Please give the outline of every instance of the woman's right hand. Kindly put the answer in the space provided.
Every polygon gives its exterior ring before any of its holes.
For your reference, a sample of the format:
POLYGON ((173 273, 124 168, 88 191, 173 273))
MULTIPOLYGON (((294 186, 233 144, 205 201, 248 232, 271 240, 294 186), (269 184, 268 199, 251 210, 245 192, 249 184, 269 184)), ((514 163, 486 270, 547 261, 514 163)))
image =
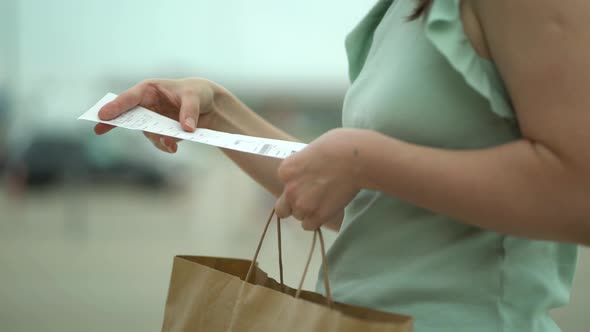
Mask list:
MULTIPOLYGON (((138 84, 121 94, 115 99, 102 107, 98 114, 100 120, 111 120, 137 106, 141 106, 180 122, 182 127, 185 131, 192 132, 198 127, 203 128, 209 128, 214 96, 219 87, 212 82, 202 79, 191 78, 193 79, 169 80, 147 80, 138 84)), ((165 152, 176 153, 178 139, 148 132, 144 132, 145 136, 159 149, 165 152)), ((99 123, 93 128, 96 134, 101 135, 110 131, 115 126, 99 123)))

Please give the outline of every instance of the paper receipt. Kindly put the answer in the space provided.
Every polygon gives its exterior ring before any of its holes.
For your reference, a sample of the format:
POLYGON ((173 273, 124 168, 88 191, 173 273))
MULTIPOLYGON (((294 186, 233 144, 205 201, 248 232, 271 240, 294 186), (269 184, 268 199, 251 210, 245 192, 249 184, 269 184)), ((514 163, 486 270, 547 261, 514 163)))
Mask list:
POLYGON ((117 94, 109 93, 77 119, 104 123, 127 129, 145 131, 186 140, 210 145, 244 152, 256 154, 275 158, 284 159, 293 153, 298 152, 307 145, 303 143, 234 134, 199 128, 192 132, 187 132, 183 130, 179 122, 139 106, 132 109, 112 120, 108 121, 103 121, 98 118, 98 112, 102 106, 116 98, 117 94))

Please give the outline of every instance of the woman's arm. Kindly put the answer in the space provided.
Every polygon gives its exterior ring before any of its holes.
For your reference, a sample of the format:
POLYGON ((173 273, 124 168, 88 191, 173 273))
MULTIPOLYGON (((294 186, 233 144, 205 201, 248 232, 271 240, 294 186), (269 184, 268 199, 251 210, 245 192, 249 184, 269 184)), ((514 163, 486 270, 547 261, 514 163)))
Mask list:
POLYGON ((470 0, 482 27, 487 46, 506 84, 512 98, 524 139, 504 146, 477 151, 445 151, 414 146, 376 137, 372 139, 384 142, 388 155, 366 146, 367 186, 390 193, 439 212, 448 214, 482 227, 511 234, 537 238, 569 241, 590 244, 590 2, 583 0, 563 2, 548 0, 470 0))
MULTIPOLYGON (((211 129, 225 132, 276 139, 292 141, 296 140, 255 113, 228 91, 223 89, 218 89, 216 95, 209 125, 211 129)), ((256 181, 272 193, 275 197, 279 197, 282 193, 284 189, 283 181, 278 177, 278 170, 282 162, 282 160, 226 149, 221 150, 244 171, 256 181)), ((339 231, 343 217, 343 207, 334 215, 330 216, 324 224, 328 228, 335 231, 339 231)), ((303 220, 303 216, 295 214, 294 216, 300 220, 303 220)))
POLYGON ((307 148, 287 159, 279 168, 279 175, 285 184, 285 191, 277 203, 277 212, 283 216, 291 213, 306 216, 303 227, 307 229, 316 229, 330 216, 348 203, 361 188, 380 191, 418 206, 441 213, 482 228, 512 235, 531 238, 573 242, 590 245, 590 178, 588 174, 589 164, 585 171, 570 167, 546 149, 525 139, 496 147, 477 150, 447 150, 410 144, 370 130, 341 128, 330 131, 310 144, 307 148))
MULTIPOLYGON (((291 141, 299 141, 273 125, 258 115, 228 91, 217 86, 208 127, 214 130, 237 134, 291 141)), ((283 183, 278 179, 277 170, 282 160, 226 149, 221 150, 243 170, 276 197, 280 195, 283 189, 283 183)))
MULTIPOLYGON (((192 132, 198 127, 239 134, 285 140, 295 141, 295 139, 271 124, 259 116, 224 88, 217 84, 207 80, 198 78, 176 80, 156 79, 144 81, 125 91, 101 108, 97 116, 104 120, 111 120, 139 105, 180 122, 184 131, 192 132)), ((252 156, 245 153, 230 151, 225 151, 234 161, 260 184, 277 197, 282 191, 282 185, 277 176, 277 170, 280 160, 269 158, 252 156)), ((171 153, 176 153, 178 139, 144 131, 145 136, 160 150, 171 153)), ((95 134, 102 135, 112 130, 114 126, 100 123, 95 126, 95 134)))
MULTIPOLYGON (((239 134, 291 141, 295 139, 259 116, 223 87, 207 80, 194 78, 178 80, 147 80, 122 93, 113 101, 104 106, 99 113, 100 119, 111 120, 136 106, 140 105, 180 122, 184 130, 191 132, 198 127, 239 134)), ((224 153, 230 157, 237 165, 272 194, 277 197, 283 192, 283 184, 279 178, 277 170, 281 164, 281 160, 230 150, 223 149, 224 153)), ((156 134, 145 132, 146 137, 159 149, 166 152, 173 153, 177 151, 177 139, 156 134)), ((338 229, 342 220, 342 208, 340 213, 329 220, 325 225, 334 230, 338 229)), ((100 135, 109 132, 114 126, 100 123, 96 125, 95 132, 100 135)))
POLYGON ((349 147, 349 157, 352 163, 357 165, 358 186, 384 192, 414 204, 458 219, 470 224, 494 231, 525 237, 590 244, 590 183, 588 175, 568 167, 553 154, 527 140, 522 140, 490 149, 467 151, 452 151, 412 145, 371 131, 352 130, 341 135, 348 137, 355 144, 349 147))
POLYGON ((452 151, 412 145, 371 131, 351 129, 337 129, 322 136, 301 152, 287 159, 278 170, 286 189, 277 206, 282 216, 294 211, 310 217, 304 221, 304 227, 312 229, 323 223, 324 218, 348 203, 358 189, 365 188, 381 191, 420 206, 486 229, 523 237, 574 242, 590 245, 590 1, 576 0, 564 2, 549 0, 465 0, 472 4, 482 27, 486 45, 508 88, 520 125, 523 139, 497 147, 470 151, 452 151), (333 193, 330 200, 324 199, 322 204, 314 203, 326 197, 326 193, 333 193))

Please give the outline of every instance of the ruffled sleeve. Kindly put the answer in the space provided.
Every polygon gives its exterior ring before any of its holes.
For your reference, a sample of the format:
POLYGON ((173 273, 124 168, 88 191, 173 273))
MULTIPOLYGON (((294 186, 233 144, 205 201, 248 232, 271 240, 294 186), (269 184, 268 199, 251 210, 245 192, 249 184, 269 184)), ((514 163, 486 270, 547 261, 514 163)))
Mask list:
POLYGON ((391 4, 393 0, 383 0, 376 3, 369 12, 350 33, 346 36, 345 46, 347 54, 349 67, 349 77, 351 82, 354 82, 360 73, 368 54, 373 41, 373 35, 374 31, 382 19, 383 16, 391 4))
POLYGON ((469 86, 487 99, 493 112, 503 118, 516 120, 515 114, 503 82, 494 64, 490 61, 478 55, 465 33, 460 15, 460 0, 434 0, 426 19, 425 33, 427 38, 447 60, 453 68, 461 74, 469 86))

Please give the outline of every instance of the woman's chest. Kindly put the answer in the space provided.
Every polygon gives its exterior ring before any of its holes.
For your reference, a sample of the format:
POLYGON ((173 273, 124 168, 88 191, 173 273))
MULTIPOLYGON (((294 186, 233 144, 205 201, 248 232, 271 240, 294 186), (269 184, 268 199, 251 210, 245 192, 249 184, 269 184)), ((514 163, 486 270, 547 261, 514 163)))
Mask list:
POLYGON ((512 139, 516 134, 514 125, 490 111, 489 101, 468 85, 461 73, 452 67, 425 36, 422 21, 406 22, 406 11, 411 7, 403 8, 414 1, 401 1, 396 9, 395 1, 373 33, 371 45, 363 64, 362 69, 347 93, 343 110, 343 126, 348 127, 356 127, 372 129, 402 140, 422 145, 459 148, 466 148, 493 145, 512 139))

